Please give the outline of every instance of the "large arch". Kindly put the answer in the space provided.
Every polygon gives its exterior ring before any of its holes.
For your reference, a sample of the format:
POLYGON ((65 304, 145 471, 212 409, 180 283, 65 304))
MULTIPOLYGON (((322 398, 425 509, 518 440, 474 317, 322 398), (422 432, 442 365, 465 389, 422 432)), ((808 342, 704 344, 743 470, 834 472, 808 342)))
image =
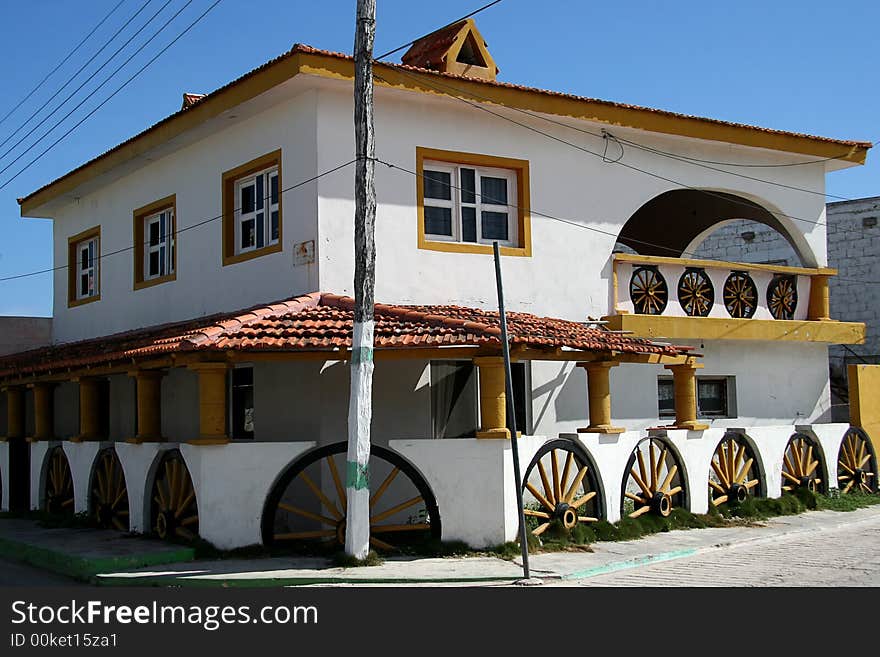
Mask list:
POLYGON ((780 217, 781 213, 772 211, 766 205, 741 195, 724 191, 689 189, 675 189, 660 194, 642 205, 623 226, 617 242, 641 255, 680 257, 688 255, 714 230, 736 219, 747 219, 766 225, 776 231, 786 239, 804 266, 813 267, 818 266, 817 259, 800 232, 793 230, 788 221, 780 217))

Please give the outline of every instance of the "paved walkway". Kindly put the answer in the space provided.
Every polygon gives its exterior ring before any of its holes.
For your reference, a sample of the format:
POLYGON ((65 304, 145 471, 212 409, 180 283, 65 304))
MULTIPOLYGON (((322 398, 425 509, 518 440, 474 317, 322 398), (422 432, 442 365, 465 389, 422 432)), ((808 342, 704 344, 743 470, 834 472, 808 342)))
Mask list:
MULTIPOLYGON (((674 531, 627 542, 594 543, 592 552, 560 552, 531 555, 532 575, 554 585, 701 585, 738 586, 765 585, 860 585, 867 581, 859 575, 861 564, 876 564, 880 556, 880 505, 847 513, 824 511, 772 519, 756 526, 674 531), (857 536, 866 538, 854 552, 850 550, 842 561, 836 546, 857 536), (823 566, 821 574, 807 579, 803 570, 823 566), (816 548, 816 538, 827 533, 821 549, 816 548)), ((160 560, 142 568, 130 563, 122 567, 92 569, 89 577, 98 585, 244 586, 408 584, 497 586, 510 584, 523 576, 520 564, 492 557, 390 559, 380 566, 344 569, 332 567, 323 559, 293 558, 237 559, 168 563, 167 551, 160 560)), ((114 543, 134 545, 127 556, 143 558, 145 545, 168 551, 168 545, 142 539, 107 537, 107 533, 82 530, 39 530, 44 550, 48 541, 69 555, 72 543, 64 532, 75 532, 80 551, 88 541, 103 542, 106 550, 114 543)), ((0 545, 12 541, 9 523, 21 521, 0 520, 0 545)), ((23 539, 24 528, 17 526, 18 538, 23 539)))

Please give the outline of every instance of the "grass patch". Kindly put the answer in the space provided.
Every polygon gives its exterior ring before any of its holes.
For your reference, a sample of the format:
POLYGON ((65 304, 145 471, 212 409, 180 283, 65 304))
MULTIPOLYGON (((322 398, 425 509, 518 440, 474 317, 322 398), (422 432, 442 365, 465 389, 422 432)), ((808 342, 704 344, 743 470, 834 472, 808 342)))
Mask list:
POLYGON ((364 559, 359 559, 344 552, 339 552, 335 553, 332 559, 333 566, 348 568, 378 566, 384 562, 375 551, 371 550, 364 559))
POLYGON ((849 512, 875 505, 880 504, 880 495, 876 494, 868 494, 860 492, 845 494, 841 494, 837 491, 832 490, 831 494, 817 497, 818 510, 827 510, 843 512, 849 512))

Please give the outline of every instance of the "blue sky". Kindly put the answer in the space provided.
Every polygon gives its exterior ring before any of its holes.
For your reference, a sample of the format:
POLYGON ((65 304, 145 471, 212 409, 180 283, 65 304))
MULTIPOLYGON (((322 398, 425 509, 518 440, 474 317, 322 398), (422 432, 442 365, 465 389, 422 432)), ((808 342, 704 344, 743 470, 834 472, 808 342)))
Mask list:
MULTIPOLYGON (((873 35, 880 22, 880 3, 872 1, 745 0, 735 3, 580 0, 505 0, 476 18, 506 81, 733 121, 845 139, 880 141, 880 87, 876 83, 877 55, 873 35)), ((20 218, 16 200, 178 109, 183 91, 208 92, 288 49, 295 41, 342 52, 352 51, 355 0, 324 0, 318 3, 295 0, 223 0, 209 15, 85 123, 0 191, 0 278, 52 267, 51 221, 20 218)), ((0 41, 3 45, 1 118, 50 71, 120 0, 33 0, 27 3, 1 1, 0 41)), ((448 0, 443 3, 378 0, 376 54, 388 51, 484 4, 487 0, 448 0)), ((53 108, 52 95, 147 0, 125 0, 107 22, 27 102, 0 125, 0 143, 34 111, 49 104, 34 120, 0 149, 2 154, 53 108)), ((194 0, 170 26, 43 142, 0 175, 1 185, 114 90, 209 6, 214 0, 194 0)), ((51 274, 0 283, 0 315, 52 315, 51 274)), ((871 153, 866 166, 828 175, 828 194, 851 198, 880 195, 878 154, 871 153)), ((72 108, 187 1, 171 0, 167 8, 69 103, 72 108)), ((153 0, 138 17, 54 102, 58 103, 167 1, 153 0)), ((1 170, 69 110, 66 106, 0 162, 1 170)))

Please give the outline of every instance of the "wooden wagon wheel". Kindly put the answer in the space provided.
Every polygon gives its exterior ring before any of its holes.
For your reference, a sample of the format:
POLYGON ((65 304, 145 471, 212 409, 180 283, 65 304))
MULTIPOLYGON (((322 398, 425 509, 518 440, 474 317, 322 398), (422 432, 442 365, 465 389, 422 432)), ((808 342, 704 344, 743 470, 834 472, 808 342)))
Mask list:
POLYGON ((543 445, 531 462, 524 476, 524 493, 530 492, 540 509, 524 508, 524 514, 539 519, 539 524, 531 533, 537 537, 547 530, 553 521, 557 520, 568 530, 580 523, 596 522, 601 516, 601 497, 595 471, 584 451, 574 442, 567 440, 554 440, 543 445))
POLYGON ((98 456, 92 473, 90 506, 93 515, 99 526, 109 529, 114 528, 120 531, 127 532, 129 528, 129 503, 124 473, 118 456, 112 447, 101 451, 98 456))
POLYGON ((151 495, 151 528, 162 539, 181 539, 192 542, 198 535, 199 527, 198 507, 193 484, 185 462, 180 452, 176 449, 164 452, 157 468, 151 495))
POLYGON ((745 439, 737 433, 727 433, 717 447, 712 459, 708 482, 710 499, 715 507, 725 503, 742 503, 751 495, 757 494, 757 488, 760 484, 759 473, 754 453, 745 439))
POLYGON ((734 271, 726 279, 723 290, 723 298, 726 309, 732 318, 751 318, 756 311, 758 294, 757 289, 751 277, 746 272, 734 271))
POLYGON ((45 504, 44 509, 49 513, 55 515, 74 515, 74 494, 72 477, 68 459, 62 447, 55 447, 49 452, 48 457, 45 488, 45 504))
MULTIPOLYGON (((337 549, 345 544, 347 502, 345 484, 347 443, 336 443, 309 452, 287 468, 270 494, 265 505, 262 522, 263 542, 267 545, 282 543, 296 550, 310 552, 337 549)), ((435 499, 427 483, 410 463, 392 450, 372 445, 370 453, 370 545, 379 550, 392 551, 432 539, 439 539, 441 535, 440 517, 435 499)))
POLYGON ((623 483, 623 499, 621 505, 622 514, 626 512, 625 500, 631 500, 634 504, 634 510, 628 514, 630 518, 636 518, 648 512, 652 512, 663 517, 668 517, 674 507, 683 506, 685 502, 685 494, 680 466, 675 454, 662 440, 655 438, 647 438, 637 445, 628 462, 623 483))
POLYGON ((792 276, 776 276, 771 282, 768 287, 767 298, 768 307, 772 316, 776 319, 783 320, 789 320, 793 319, 798 300, 796 277, 792 276))
POLYGON ((866 433, 860 429, 853 427, 848 430, 841 444, 838 457, 838 486, 844 493, 859 492, 871 494, 877 491, 877 462, 871 442, 866 433))
POLYGON ((635 312, 639 314, 660 315, 666 307, 668 300, 668 290, 666 282, 662 275, 656 267, 644 266, 635 269, 630 280, 630 297, 633 303, 635 312))
POLYGON ((782 478, 782 490, 791 492, 799 488, 805 488, 813 492, 820 492, 823 483, 820 459, 815 442, 809 437, 803 434, 795 434, 789 441, 783 457, 782 478))
POLYGON ((678 284, 678 299, 681 307, 688 316, 708 317, 714 303, 714 289, 710 280, 703 269, 688 268, 681 277, 678 284))

